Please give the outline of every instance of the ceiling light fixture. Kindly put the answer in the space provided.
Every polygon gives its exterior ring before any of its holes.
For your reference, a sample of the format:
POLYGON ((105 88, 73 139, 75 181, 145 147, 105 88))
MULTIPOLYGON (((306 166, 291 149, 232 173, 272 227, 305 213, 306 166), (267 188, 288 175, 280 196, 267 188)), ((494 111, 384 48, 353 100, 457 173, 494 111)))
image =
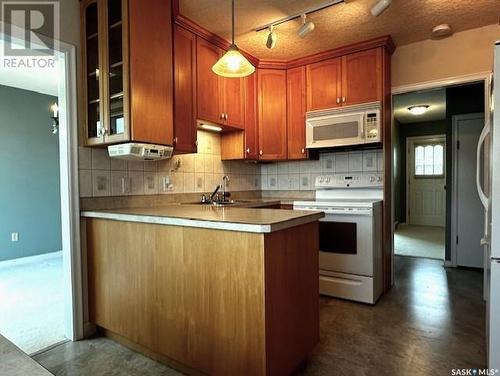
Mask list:
POLYGON ((393 0, 379 0, 371 9, 371 13, 374 17, 378 17, 379 16, 391 5, 392 1, 393 0))
POLYGON ((207 124, 200 124, 200 128, 204 130, 217 132, 221 132, 222 130, 222 128, 218 126, 207 124))
POLYGON ((307 13, 306 15, 305 13, 301 15, 302 23, 302 24, 298 31, 298 34, 300 38, 304 38, 309 34, 315 29, 315 24, 311 21, 306 22, 307 13))
POLYGON ((408 107, 408 110, 411 114, 416 116, 421 115, 427 112, 430 106, 428 105, 416 105, 408 107))
POLYGON ((274 31, 274 25, 270 25, 269 28, 269 32, 266 43, 266 47, 269 49, 273 49, 276 45, 277 41, 277 36, 275 32, 274 31))
POLYGON ((235 21, 234 0, 232 0, 232 42, 228 50, 212 67, 212 71, 219 76, 232 78, 245 77, 255 72, 255 68, 241 53, 235 43, 235 21))
POLYGON ((444 38, 452 34, 452 30, 450 25, 448 24, 441 24, 436 26, 432 29, 431 36, 434 39, 439 39, 444 38))

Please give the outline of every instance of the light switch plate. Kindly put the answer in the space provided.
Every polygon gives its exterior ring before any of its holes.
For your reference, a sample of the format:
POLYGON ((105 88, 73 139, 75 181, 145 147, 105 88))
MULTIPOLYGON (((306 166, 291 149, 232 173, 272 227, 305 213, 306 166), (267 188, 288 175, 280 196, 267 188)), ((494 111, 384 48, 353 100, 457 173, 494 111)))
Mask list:
POLYGON ((12 232, 11 235, 11 241, 13 242, 17 242, 19 239, 19 233, 17 232, 12 232))

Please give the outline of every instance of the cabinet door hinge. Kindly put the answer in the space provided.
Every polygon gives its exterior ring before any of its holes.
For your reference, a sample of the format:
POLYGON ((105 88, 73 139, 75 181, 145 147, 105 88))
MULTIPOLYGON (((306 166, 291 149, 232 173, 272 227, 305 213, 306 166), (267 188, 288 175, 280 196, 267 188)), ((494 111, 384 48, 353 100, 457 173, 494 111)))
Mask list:
POLYGON ((460 142, 461 141, 457 140, 457 149, 461 148, 460 147, 460 142))
POLYGON ((460 243, 459 242, 459 238, 460 237, 456 236, 456 244, 460 243))

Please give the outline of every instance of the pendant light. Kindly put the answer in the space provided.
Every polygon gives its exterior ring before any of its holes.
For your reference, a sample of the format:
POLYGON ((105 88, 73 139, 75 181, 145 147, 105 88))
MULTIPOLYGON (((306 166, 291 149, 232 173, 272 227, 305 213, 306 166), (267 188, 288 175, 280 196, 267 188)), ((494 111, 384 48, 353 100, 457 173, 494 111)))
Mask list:
POLYGON ((234 0, 232 0, 232 43, 227 52, 213 65, 212 70, 214 73, 220 76, 232 78, 244 77, 252 74, 255 70, 254 66, 242 55, 234 41, 235 28, 234 23, 234 0))

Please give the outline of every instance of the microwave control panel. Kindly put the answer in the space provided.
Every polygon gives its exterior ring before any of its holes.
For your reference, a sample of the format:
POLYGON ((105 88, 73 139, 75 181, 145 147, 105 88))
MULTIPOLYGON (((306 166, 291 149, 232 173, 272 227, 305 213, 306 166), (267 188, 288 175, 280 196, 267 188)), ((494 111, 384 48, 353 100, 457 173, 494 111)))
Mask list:
POLYGON ((366 112, 365 117, 366 138, 366 142, 380 142, 380 110, 374 110, 366 112))

